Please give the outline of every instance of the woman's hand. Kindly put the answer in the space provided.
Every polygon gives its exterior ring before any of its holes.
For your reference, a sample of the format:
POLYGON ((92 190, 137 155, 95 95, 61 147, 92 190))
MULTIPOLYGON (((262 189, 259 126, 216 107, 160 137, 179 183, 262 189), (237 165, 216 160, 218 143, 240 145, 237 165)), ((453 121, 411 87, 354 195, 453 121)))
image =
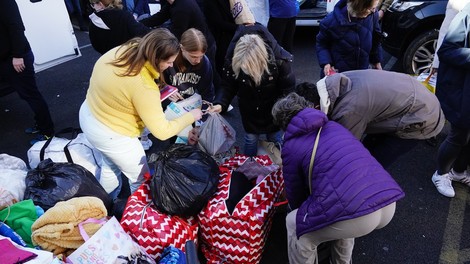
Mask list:
POLYGON ((168 99, 173 102, 177 102, 177 101, 185 99, 180 95, 180 93, 179 92, 175 92, 175 93, 169 96, 168 99))
POLYGON ((201 119, 203 114, 201 110, 202 109, 192 109, 190 112, 193 116, 195 120, 196 121, 201 119))
POLYGON ((380 62, 373 64, 372 65, 373 68, 378 70, 382 70, 382 67, 380 62))
POLYGON ((335 68, 329 64, 327 64, 324 66, 324 70, 323 68, 325 76, 328 76, 337 72, 335 68))
POLYGON ((207 111, 213 113, 220 113, 222 110, 222 106, 218 104, 217 105, 213 105, 208 108, 207 111))

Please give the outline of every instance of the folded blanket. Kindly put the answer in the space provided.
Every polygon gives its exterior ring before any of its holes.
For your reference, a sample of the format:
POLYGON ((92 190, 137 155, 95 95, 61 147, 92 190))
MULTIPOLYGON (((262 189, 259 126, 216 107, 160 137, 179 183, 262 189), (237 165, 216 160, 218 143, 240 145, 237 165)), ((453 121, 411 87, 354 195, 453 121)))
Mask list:
MULTIPOLYGON (((68 255, 84 243, 84 240, 80 234, 78 224, 90 218, 100 219, 107 215, 107 210, 102 201, 98 198, 89 196, 78 197, 58 203, 48 210, 40 217, 36 220, 32 226, 32 240, 35 245, 39 245, 42 249, 50 251, 56 255, 61 254, 68 255)), ((82 225, 89 236, 93 235, 101 226, 100 224, 90 224, 82 225)))

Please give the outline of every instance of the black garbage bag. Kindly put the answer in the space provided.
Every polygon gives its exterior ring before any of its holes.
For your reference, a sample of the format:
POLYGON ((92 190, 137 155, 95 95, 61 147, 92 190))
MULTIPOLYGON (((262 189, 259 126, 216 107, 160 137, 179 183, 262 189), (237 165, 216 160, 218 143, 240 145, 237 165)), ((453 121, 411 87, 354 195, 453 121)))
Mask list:
POLYGON ((201 150, 197 147, 183 144, 174 144, 165 151, 158 152, 155 164, 155 172, 150 182, 151 194, 153 203, 158 210, 169 215, 175 215, 187 217, 196 215, 202 210, 211 196, 216 192, 220 174, 218 166, 214 159, 208 154, 201 150))
POLYGON ((37 168, 29 171, 25 179, 26 188, 25 189, 24 199, 32 199, 34 203, 44 209, 45 211, 52 207, 58 202, 68 200, 75 197, 89 196, 93 196, 102 200, 108 211, 108 214, 112 212, 113 201, 92 173, 80 165, 66 162, 54 162, 50 159, 45 159, 38 164, 37 168))

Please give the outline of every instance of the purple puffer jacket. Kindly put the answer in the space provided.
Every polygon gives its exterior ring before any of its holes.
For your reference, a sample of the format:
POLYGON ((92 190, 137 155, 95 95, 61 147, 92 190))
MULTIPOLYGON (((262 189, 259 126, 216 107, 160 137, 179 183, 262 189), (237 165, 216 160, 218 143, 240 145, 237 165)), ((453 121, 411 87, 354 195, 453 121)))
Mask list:
POLYGON ((287 198, 292 209, 298 209, 296 221, 298 237, 306 233, 314 231, 339 221, 355 218, 371 213, 404 197, 404 192, 394 180, 349 131, 334 121, 329 121, 323 113, 315 109, 307 108, 298 113, 290 122, 285 132, 282 153, 283 169, 287 198), (308 173, 312 150, 318 130, 322 126, 312 176, 312 194, 309 193, 308 173))

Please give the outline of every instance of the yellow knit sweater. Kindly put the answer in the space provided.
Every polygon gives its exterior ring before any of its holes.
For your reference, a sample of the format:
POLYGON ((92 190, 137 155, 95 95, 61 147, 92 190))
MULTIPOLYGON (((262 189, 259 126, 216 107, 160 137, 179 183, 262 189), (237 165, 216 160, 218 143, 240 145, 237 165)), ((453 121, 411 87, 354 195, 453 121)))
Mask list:
POLYGON ((161 105, 159 88, 154 80, 160 77, 156 69, 147 61, 137 76, 129 76, 121 77, 115 73, 123 73, 124 69, 113 66, 109 63, 114 60, 117 55, 119 46, 109 51, 99 58, 94 67, 90 81, 90 85, 86 96, 87 102, 93 115, 100 121, 114 131, 125 136, 135 137, 139 136, 145 125, 155 137, 161 140, 170 138, 195 121, 191 113, 187 113, 181 117, 170 121, 166 119, 161 105))

